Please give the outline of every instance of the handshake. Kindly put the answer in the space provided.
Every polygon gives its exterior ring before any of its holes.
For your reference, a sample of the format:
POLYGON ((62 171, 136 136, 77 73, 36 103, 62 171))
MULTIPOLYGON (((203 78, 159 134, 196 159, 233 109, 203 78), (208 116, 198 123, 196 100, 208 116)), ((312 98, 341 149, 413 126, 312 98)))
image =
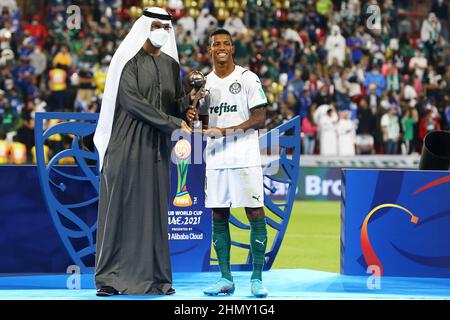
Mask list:
POLYGON ((198 114, 198 110, 194 106, 190 105, 187 110, 186 115, 187 123, 183 121, 181 129, 186 132, 190 134, 195 133, 201 133, 212 138, 218 138, 226 135, 226 128, 215 128, 217 127, 209 128, 204 123, 203 124, 199 121, 198 114))
MULTIPOLYGON (((199 120, 198 109, 194 105, 190 105, 187 110, 186 117, 187 123, 183 121, 181 129, 186 132, 190 134, 195 133, 201 133, 206 135, 210 137, 217 138, 225 136, 225 128, 207 128, 207 123, 202 124, 199 120)), ((203 92, 201 94, 202 98, 206 95, 206 90, 202 88, 203 92)))

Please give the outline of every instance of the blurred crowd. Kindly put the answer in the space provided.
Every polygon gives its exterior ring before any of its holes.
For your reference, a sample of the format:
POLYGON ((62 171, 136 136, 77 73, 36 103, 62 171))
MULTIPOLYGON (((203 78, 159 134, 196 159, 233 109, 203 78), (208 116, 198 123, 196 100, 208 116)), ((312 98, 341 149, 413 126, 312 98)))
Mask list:
MULTIPOLYGON (((420 151, 423 138, 429 131, 450 129, 450 47, 448 43, 448 2, 439 0, 412 5, 416 1, 302 0, 279 1, 275 0, 247 0, 227 10, 222 1, 197 1, 198 11, 192 11, 185 0, 162 1, 173 14, 183 79, 191 70, 199 70, 206 74, 211 71, 207 48, 210 32, 222 26, 233 34, 236 63, 253 71, 261 78, 269 102, 267 128, 271 129, 299 115, 302 122, 302 153, 307 154, 336 155, 375 154, 409 154, 420 151)), ((44 1, 46 8, 25 17, 15 0, 0 0, 0 163, 34 163, 34 113, 40 111, 99 112, 108 66, 116 49, 138 16, 136 9, 143 1, 122 0, 75 1, 63 0, 44 1), (71 4, 81 7, 81 15, 78 22, 68 9, 71 4)), ((55 135, 46 148, 49 157, 71 143, 66 137, 55 135)))

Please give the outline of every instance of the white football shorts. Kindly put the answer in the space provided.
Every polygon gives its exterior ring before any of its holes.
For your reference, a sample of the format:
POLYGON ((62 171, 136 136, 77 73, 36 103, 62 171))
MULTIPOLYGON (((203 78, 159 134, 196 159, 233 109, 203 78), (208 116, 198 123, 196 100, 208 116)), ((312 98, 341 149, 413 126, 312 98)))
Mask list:
POLYGON ((258 208, 264 206, 264 193, 262 168, 260 166, 252 167, 225 169, 207 169, 205 181, 205 207, 210 208, 236 208, 243 207, 258 208))

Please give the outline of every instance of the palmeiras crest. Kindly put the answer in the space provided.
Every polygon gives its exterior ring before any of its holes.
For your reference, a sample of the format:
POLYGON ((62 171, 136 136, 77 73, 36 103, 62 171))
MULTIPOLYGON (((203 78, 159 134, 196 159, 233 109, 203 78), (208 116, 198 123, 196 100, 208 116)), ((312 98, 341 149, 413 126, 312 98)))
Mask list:
POLYGON ((237 82, 235 82, 230 85, 229 90, 232 94, 238 94, 241 90, 241 84, 237 82))

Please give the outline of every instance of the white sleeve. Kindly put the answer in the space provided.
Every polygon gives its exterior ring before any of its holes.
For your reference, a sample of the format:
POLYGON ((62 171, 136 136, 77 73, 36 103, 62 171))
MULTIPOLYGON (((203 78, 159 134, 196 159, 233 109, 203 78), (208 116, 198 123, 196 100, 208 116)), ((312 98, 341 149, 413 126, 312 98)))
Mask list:
POLYGON ((262 106, 267 104, 267 99, 263 89, 260 81, 257 75, 250 71, 244 71, 244 76, 247 98, 248 108, 251 109, 255 107, 262 106))

